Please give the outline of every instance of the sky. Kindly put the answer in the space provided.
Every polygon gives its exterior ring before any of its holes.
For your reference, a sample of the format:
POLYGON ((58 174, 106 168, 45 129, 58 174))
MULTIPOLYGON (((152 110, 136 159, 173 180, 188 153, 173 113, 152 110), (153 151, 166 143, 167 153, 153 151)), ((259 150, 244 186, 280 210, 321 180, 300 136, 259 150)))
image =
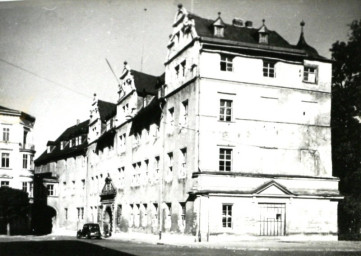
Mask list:
POLYGON ((76 124, 76 120, 84 121, 88 119, 93 96, 95 92, 99 99, 116 103, 117 97, 117 83, 106 62, 108 60, 119 78, 126 60, 132 69, 158 76, 163 73, 169 35, 172 31, 172 25, 178 4, 182 3, 187 10, 207 19, 216 19, 219 11, 224 22, 231 23, 235 17, 253 21, 253 27, 260 27, 264 18, 268 29, 276 31, 292 44, 296 44, 300 34, 300 23, 303 19, 306 24, 304 30, 307 43, 317 49, 320 55, 331 58, 330 49, 335 41, 346 41, 349 30, 347 25, 356 19, 361 19, 361 0, 202 0, 67 0, 30 0, 26 1, 0 1, 0 105, 25 112, 35 117, 34 140, 38 157, 45 149, 48 140, 54 140, 67 128, 76 124))

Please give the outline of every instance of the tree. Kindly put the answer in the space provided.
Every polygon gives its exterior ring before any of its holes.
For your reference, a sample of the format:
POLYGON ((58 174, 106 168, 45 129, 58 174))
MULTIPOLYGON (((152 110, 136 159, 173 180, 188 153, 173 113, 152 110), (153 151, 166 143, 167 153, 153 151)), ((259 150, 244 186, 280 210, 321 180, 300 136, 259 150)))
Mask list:
POLYGON ((20 190, 14 189, 7 187, 0 187, 0 233, 6 233, 7 226, 10 226, 10 230, 11 234, 25 234, 28 230, 29 201, 27 193, 20 190))
POLYGON ((349 26, 350 30, 347 42, 335 42, 330 49, 332 53, 332 59, 334 60, 332 74, 333 74, 331 119, 333 160, 333 175, 340 177, 340 191, 345 196, 345 200, 340 203, 339 210, 339 230, 341 234, 360 234, 361 228, 361 189, 360 185, 361 179, 361 46, 361 21, 354 20, 349 26))

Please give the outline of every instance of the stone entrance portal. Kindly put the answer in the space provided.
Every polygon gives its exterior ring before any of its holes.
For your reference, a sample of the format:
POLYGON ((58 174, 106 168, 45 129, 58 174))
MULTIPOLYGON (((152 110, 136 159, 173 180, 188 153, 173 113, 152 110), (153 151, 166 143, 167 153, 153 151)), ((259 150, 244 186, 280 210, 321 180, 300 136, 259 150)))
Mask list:
POLYGON ((101 203, 103 211, 101 222, 103 232, 104 236, 111 236, 111 235, 113 231, 114 201, 116 194, 116 190, 113 185, 109 173, 105 180, 105 184, 100 195, 101 199, 101 203))

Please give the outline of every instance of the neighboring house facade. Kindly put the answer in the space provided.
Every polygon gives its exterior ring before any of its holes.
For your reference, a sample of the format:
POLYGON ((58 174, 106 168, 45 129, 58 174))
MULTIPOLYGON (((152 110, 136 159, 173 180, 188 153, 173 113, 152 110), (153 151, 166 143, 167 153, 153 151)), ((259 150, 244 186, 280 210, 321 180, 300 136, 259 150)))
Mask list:
MULTIPOLYGON (((36 172, 48 172, 57 174, 59 190, 57 202, 58 226, 74 228, 76 220, 100 222, 105 232, 137 230, 191 233, 203 241, 216 234, 230 234, 260 236, 309 235, 314 234, 337 238, 337 204, 341 198, 338 188, 339 179, 332 176, 330 124, 331 82, 331 62, 306 43, 303 33, 304 23, 301 23, 301 35, 297 45, 291 45, 276 32, 268 29, 264 21, 260 28, 253 28, 251 22, 235 19, 232 25, 224 23, 220 15, 214 20, 208 20, 189 13, 180 5, 173 24, 173 31, 169 42, 164 74, 158 77, 131 70, 126 63, 120 79, 118 104, 107 103, 96 99, 92 103, 86 143, 81 155, 86 163, 75 170, 58 164, 56 169, 49 169, 53 161, 43 160, 53 154, 46 151, 36 162, 36 172), (81 181, 83 189, 72 198, 69 194, 61 196, 70 180, 81 181)), ((75 161, 76 157, 64 153, 64 147, 59 151, 65 161, 75 161)), ((71 138, 54 143, 56 148, 61 148, 61 141, 66 144, 71 138)))
POLYGON ((33 196, 33 177, 34 165, 33 161, 35 150, 33 139, 33 130, 36 118, 24 112, 0 106, 0 167, 0 187, 7 186, 16 189, 22 190, 28 193, 29 198, 31 203, 33 196))

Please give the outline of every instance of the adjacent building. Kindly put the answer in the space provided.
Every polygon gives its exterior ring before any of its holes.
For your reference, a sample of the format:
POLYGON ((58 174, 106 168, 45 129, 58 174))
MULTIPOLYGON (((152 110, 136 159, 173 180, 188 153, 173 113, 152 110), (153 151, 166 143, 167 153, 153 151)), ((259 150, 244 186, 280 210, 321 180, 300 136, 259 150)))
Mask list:
POLYGON ((337 238, 337 204, 341 198, 338 188, 339 179, 332 176, 330 118, 331 94, 331 61, 319 55, 316 50, 307 44, 303 34, 304 22, 301 23, 301 34, 297 45, 290 44, 275 31, 268 29, 264 20, 261 28, 254 28, 251 21, 234 19, 232 24, 225 23, 220 15, 211 21, 190 13, 180 5, 172 25, 173 30, 169 40, 164 75, 154 76, 133 70, 125 62, 118 90, 118 101, 114 103, 104 102, 95 97, 90 108, 90 119, 67 129, 57 140, 48 142, 48 149, 36 161, 36 173, 43 175, 42 185, 48 188, 48 202, 56 211, 55 226, 74 229, 85 222, 99 222, 106 233, 134 230, 149 232, 175 232, 191 234, 204 241, 217 234, 228 234, 260 236, 322 235, 332 238, 337 238))
POLYGON ((35 150, 33 139, 33 132, 32 132, 35 122, 35 117, 32 116, 24 112, 0 106, 0 155, 1 159, 0 172, 0 187, 7 186, 16 189, 22 190, 28 193, 30 200, 33 198, 33 179, 34 165, 33 161, 35 150))

